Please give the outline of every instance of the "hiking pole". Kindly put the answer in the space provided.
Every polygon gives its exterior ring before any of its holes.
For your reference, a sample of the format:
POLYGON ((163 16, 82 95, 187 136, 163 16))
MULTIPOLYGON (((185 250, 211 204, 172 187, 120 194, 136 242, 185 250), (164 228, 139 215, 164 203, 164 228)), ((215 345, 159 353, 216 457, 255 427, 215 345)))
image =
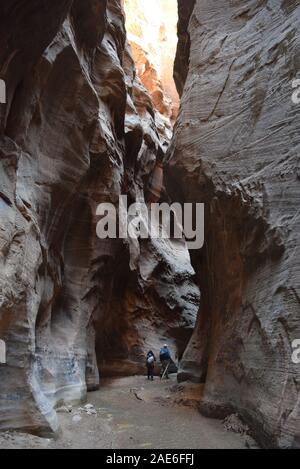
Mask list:
POLYGON ((162 381, 167 372, 171 363, 170 360, 169 362, 165 369, 161 378, 162 381))

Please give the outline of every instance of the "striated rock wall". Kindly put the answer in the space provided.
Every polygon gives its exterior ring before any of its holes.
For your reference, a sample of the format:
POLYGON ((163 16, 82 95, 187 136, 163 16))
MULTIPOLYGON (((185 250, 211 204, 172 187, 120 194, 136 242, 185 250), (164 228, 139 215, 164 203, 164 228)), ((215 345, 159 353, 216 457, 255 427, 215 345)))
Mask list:
POLYGON ((175 74, 179 91, 182 95, 182 104, 170 152, 166 178, 169 191, 175 200, 206 202, 206 242, 202 252, 193 253, 193 263, 197 270, 202 300, 196 329, 181 363, 180 378, 205 383, 201 412, 220 417, 236 410, 250 425, 261 444, 266 447, 300 447, 300 367, 292 362, 292 341, 300 337, 300 304, 299 235, 300 225, 299 204, 300 200, 299 167, 300 136, 299 106, 292 103, 292 81, 300 72, 300 6, 298 1, 248 0, 242 2, 198 0, 194 2, 180 2, 179 43, 175 74))
POLYGON ((117 240, 101 240, 96 237, 96 207, 101 202, 118 203, 119 194, 128 195, 130 202, 146 199, 153 171, 163 158, 169 142, 167 129, 159 118, 148 93, 137 77, 132 57, 126 39, 124 16, 120 0, 29 1, 8 0, 0 5, 0 76, 7 84, 8 103, 1 107, 0 164, 0 337, 6 344, 6 364, 0 364, 0 429, 20 429, 44 434, 58 429, 54 407, 62 403, 84 400, 87 391, 99 387, 99 373, 109 375, 140 372, 144 366, 144 355, 147 348, 158 349, 162 341, 168 340, 175 354, 181 355, 190 336, 199 306, 199 290, 194 281, 194 274, 185 244, 168 245, 147 241, 134 246, 117 240))

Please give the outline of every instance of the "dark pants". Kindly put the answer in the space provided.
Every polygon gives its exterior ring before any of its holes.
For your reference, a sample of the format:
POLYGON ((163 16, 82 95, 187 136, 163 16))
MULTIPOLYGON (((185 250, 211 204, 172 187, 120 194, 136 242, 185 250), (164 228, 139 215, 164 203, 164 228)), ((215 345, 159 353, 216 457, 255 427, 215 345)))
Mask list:
POLYGON ((148 379, 149 381, 150 379, 153 380, 154 378, 154 365, 150 364, 152 365, 147 365, 148 379))

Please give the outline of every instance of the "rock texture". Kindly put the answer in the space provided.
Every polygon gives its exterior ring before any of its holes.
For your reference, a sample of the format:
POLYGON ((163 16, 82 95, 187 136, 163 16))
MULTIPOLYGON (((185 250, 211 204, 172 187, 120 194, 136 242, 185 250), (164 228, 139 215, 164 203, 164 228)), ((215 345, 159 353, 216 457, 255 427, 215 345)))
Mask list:
MULTIPOLYGON (((151 178, 162 160, 168 144, 168 131, 160 120, 149 95, 137 76, 126 38, 123 12, 120 0, 27 0, 7 0, 0 5, 0 78, 6 80, 8 100, 5 106, 1 105, 0 156, 0 337, 6 344, 6 364, 0 364, 0 429, 21 429, 36 433, 48 433, 58 429, 55 407, 85 399, 87 391, 99 387, 99 374, 130 374, 141 370, 144 365, 144 355, 147 348, 156 349, 168 339, 175 354, 182 354, 194 325, 199 304, 199 290, 194 281, 194 273, 185 244, 164 246, 148 240, 137 246, 115 240, 99 240, 96 235, 96 207, 101 202, 118 203, 119 194, 128 195, 130 201, 143 200, 151 191, 151 178)), ((163 194, 162 187, 156 187, 156 194, 163 194)))
POLYGON ((202 299, 197 327, 182 361, 180 379, 191 379, 205 384, 201 410, 207 414, 222 417, 237 412, 252 429, 261 444, 266 447, 300 447, 300 367, 292 362, 292 341, 300 337, 300 307, 299 232, 300 228, 299 125, 299 107, 292 103, 292 81, 300 72, 300 1, 248 0, 241 2, 200 0, 188 2, 179 0, 180 9, 179 42, 175 76, 183 100, 169 157, 167 176, 168 189, 175 200, 206 202, 206 242, 203 251, 193 253, 193 263, 197 270, 202 299))

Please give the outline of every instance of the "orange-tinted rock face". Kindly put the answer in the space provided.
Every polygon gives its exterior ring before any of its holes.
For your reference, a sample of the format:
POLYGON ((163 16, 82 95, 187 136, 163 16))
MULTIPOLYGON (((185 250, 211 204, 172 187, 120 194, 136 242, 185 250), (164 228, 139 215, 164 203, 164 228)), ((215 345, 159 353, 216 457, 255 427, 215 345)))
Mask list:
POLYGON ((136 64, 138 75, 149 92, 156 107, 160 113, 173 121, 177 116, 179 104, 179 98, 173 78, 173 64, 176 51, 177 41, 177 0, 130 0, 124 0, 124 6, 126 14, 126 25, 129 39, 136 64))

